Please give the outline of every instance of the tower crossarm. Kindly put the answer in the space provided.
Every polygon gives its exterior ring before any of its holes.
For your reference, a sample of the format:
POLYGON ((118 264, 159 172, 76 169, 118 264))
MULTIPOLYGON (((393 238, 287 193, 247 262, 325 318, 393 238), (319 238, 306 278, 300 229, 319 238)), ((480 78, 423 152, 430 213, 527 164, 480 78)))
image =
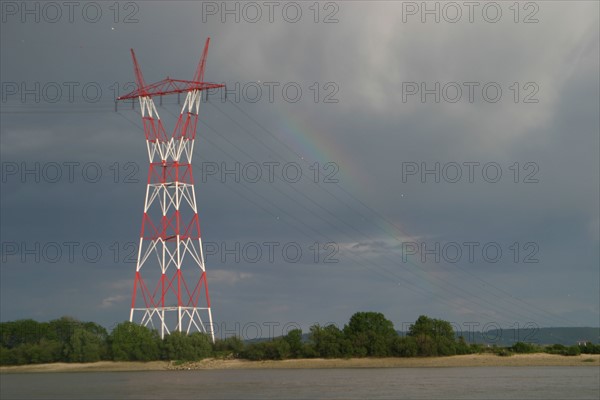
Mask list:
POLYGON ((117 98, 117 100, 124 100, 147 96, 162 96, 179 93, 183 93, 197 90, 198 91, 202 91, 212 89, 216 89, 225 87, 224 84, 173 79, 168 77, 155 83, 144 86, 117 98))

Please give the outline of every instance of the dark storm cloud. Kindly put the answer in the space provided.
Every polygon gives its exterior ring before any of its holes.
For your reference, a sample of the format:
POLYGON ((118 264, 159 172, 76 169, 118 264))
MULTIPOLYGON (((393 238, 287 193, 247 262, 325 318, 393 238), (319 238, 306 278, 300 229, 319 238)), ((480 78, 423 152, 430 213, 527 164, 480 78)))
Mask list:
MULTIPOLYGON (((147 162, 139 116, 125 103, 114 113, 114 90, 122 94, 133 79, 129 48, 135 49, 147 82, 169 77, 191 78, 205 37, 212 36, 206 78, 227 83, 230 90, 250 84, 263 88, 261 99, 253 104, 242 90, 227 96, 239 109, 216 94, 205 105, 195 157, 198 202, 204 241, 217 248, 207 259, 215 319, 229 324, 270 321, 308 323, 343 322, 356 310, 381 310, 397 324, 428 314, 458 321, 536 322, 541 325, 598 325, 598 108, 598 4, 583 2, 538 2, 537 24, 514 23, 511 12, 504 3, 502 21, 420 22, 420 16, 403 15, 403 3, 338 2, 337 23, 314 23, 312 11, 303 3, 303 18, 292 24, 280 16, 252 23, 206 15, 206 3, 183 3, 177 8, 162 2, 139 2, 138 23, 115 23, 110 12, 98 22, 31 23, 9 18, 2 23, 2 79, 4 95, 11 84, 55 83, 64 90, 75 81, 73 102, 65 91, 59 102, 48 102, 49 91, 37 104, 32 96, 12 95, 2 101, 2 165, 61 164, 63 177, 55 183, 10 175, 2 184, 2 241, 30 246, 76 241, 80 244, 71 263, 65 252, 58 262, 10 256, 2 264, 2 320, 33 316, 42 319, 68 314, 108 324, 127 318, 134 265, 125 260, 129 242, 137 242, 145 186, 147 162), (404 262, 402 252, 414 244, 433 247, 474 241, 499 244, 504 258, 494 263, 480 256, 457 263, 414 256, 404 262), (294 183, 280 174, 272 181, 255 182, 220 175, 202 176, 202 167, 272 162, 299 164, 306 179, 294 183), (270 262, 263 242, 299 245, 304 258, 293 262, 280 253, 270 262), (338 184, 312 182, 312 163, 339 165, 338 184), (265 254, 255 263, 249 253, 223 256, 223 246, 236 247, 257 243, 265 254), (292 81, 304 90, 301 100, 292 104, 280 89, 292 81), (484 100, 481 89, 490 82, 502 88, 500 102, 484 100), (320 249, 317 263, 310 245, 336 243, 332 263, 322 262, 328 250, 320 249), (101 260, 79 252, 85 243, 96 243, 104 251, 101 260), (324 83, 337 84, 336 103, 322 103, 324 83), (440 81, 439 103, 433 101, 435 95, 407 94, 408 89, 432 88, 440 81), (103 174, 98 182, 82 171, 87 162, 97 162, 103 174), (490 162, 503 173, 497 183, 481 169, 490 162), (530 242, 537 245, 536 263, 523 263, 530 242), (440 92, 449 83, 448 90, 462 89, 462 98, 455 103, 445 100, 455 92, 440 92), (276 82, 274 102, 268 102, 266 82, 276 82), (421 168, 436 168, 440 169, 439 183, 432 174, 421 175, 421 168), (78 163, 72 183, 64 163, 78 163), (476 82, 474 102, 467 101, 469 82, 476 82), (316 81, 322 90, 317 104, 310 88, 316 81), (452 182, 456 165, 461 167, 462 179, 452 182), (468 179, 468 164, 477 166, 471 183, 468 179), (524 103, 525 96, 535 92, 536 103, 524 103), (520 249, 515 263, 513 243, 520 249)), ((179 107, 173 97, 158 109, 169 131, 179 107)))

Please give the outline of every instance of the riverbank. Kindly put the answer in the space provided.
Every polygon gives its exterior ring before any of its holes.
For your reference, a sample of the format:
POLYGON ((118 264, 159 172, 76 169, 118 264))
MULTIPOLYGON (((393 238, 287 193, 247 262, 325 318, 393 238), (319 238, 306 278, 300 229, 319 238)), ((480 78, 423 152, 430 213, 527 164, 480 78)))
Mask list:
POLYGON ((234 359, 227 360, 221 359, 207 359, 196 362, 187 362, 183 363, 163 361, 141 362, 120 362, 104 361, 93 363, 65 363, 37 364, 18 366, 0 366, 0 373, 32 373, 55 372, 104 372, 137 371, 192 370, 243 369, 299 369, 322 368, 413 368, 436 367, 449 367, 524 366, 600 366, 600 355, 592 355, 584 354, 577 356, 566 356, 537 353, 535 354, 518 354, 506 357, 489 354, 478 354, 442 357, 412 358, 362 358, 340 359, 295 359, 276 361, 253 361, 234 359))

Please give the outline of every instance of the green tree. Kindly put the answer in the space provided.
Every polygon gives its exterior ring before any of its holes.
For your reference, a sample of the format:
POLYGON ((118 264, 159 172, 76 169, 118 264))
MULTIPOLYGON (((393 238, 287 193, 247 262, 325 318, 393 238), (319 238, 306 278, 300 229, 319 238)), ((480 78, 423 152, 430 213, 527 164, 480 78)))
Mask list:
POLYGON ((164 337, 162 344, 163 354, 163 358, 169 360, 176 360, 191 361, 196 359, 196 353, 191 342, 186 334, 176 331, 164 337))
POLYGON ((145 361, 158 360, 160 356, 159 344, 160 340, 156 331, 130 322, 124 322, 117 325, 109 335, 108 340, 113 360, 118 361, 145 361))
POLYGON ((392 344, 397 335, 392 322, 386 319, 382 313, 372 312, 358 312, 353 315, 348 323, 344 328, 344 334, 350 343, 354 355, 359 356, 369 356, 380 357, 392 355, 392 344))
POLYGON ((28 319, 9 322, 0 323, 0 364, 13 364, 44 363, 62 361, 62 343, 52 339, 51 333, 48 323, 42 323, 28 319))
POLYGON ((403 337, 397 336, 393 341, 391 349, 392 351, 392 355, 399 357, 414 357, 418 355, 418 348, 417 343, 414 337, 403 337))
POLYGON ((0 324, 0 346, 6 349, 1 358, 2 363, 24 364, 25 363, 42 363, 62 361, 71 361, 66 357, 67 347, 75 327, 82 323, 72 318, 64 317, 53 321, 40 323, 30 319, 14 321, 0 324))
POLYGON ((535 353, 540 351, 539 347, 533 344, 529 343, 522 342, 517 342, 509 349, 515 353, 535 353))
POLYGON ((82 328, 77 328, 71 336, 68 343, 65 347, 65 356, 69 362, 78 362, 82 363, 99 361, 104 355, 104 343, 99 337, 88 331, 82 328))
POLYGON ((75 324, 72 331, 68 336, 68 341, 63 346, 63 351, 65 360, 71 362, 94 362, 106 358, 107 354, 107 348, 106 341, 108 336, 106 329, 99 325, 92 322, 75 324))
POLYGON ((457 341, 455 348, 456 348, 456 354, 461 354, 459 355, 467 354, 471 354, 475 352, 476 352, 477 347, 471 347, 465 340, 463 336, 460 336, 457 341))
POLYGON ((291 357, 296 358, 303 357, 302 331, 299 329, 295 329, 288 332, 284 339, 288 344, 290 348, 291 357))
POLYGON ((58 319, 53 320, 48 323, 48 337, 52 339, 57 340, 62 344, 63 348, 63 361, 68 361, 68 350, 65 348, 69 345, 72 336, 77 328, 80 328, 82 324, 80 321, 74 318, 66 316, 64 316, 58 319))
POLYGON ((287 341, 282 338, 278 338, 269 341, 259 342, 247 345, 241 357, 251 360, 280 360, 288 358, 290 354, 290 347, 287 341))
POLYGON ((42 323, 29 319, 24 319, 15 321, 0 323, 0 345, 9 348, 13 348, 21 344, 30 343, 28 344, 38 343, 43 338, 48 336, 48 323, 42 323))
POLYGON ((257 343, 251 343, 246 346, 241 354, 242 358, 255 361, 262 360, 266 359, 266 348, 263 342, 257 343))
POLYGON ((288 342, 282 338, 277 338, 273 340, 265 343, 265 354, 267 359, 280 360, 289 358, 291 353, 290 346, 288 342))
POLYGON ((46 363, 64 361, 63 352, 63 346, 58 341, 48 340, 44 338, 37 343, 28 343, 20 345, 16 348, 22 352, 22 355, 27 359, 26 364, 46 363))
POLYGON ((319 357, 319 354, 315 349, 313 344, 309 342, 306 342, 302 344, 302 349, 301 351, 302 357, 309 358, 315 358, 319 357))
POLYGON ((213 345, 211 337, 208 334, 197 332, 189 334, 188 339, 195 351, 195 355, 196 359, 201 359, 209 357, 213 355, 213 345))
POLYGON ((310 341, 317 355, 326 358, 336 358, 350 356, 351 350, 348 343, 345 340, 344 333, 338 328, 332 324, 322 327, 319 324, 311 326, 310 331, 310 341))
POLYGON ((418 348, 418 355, 423 356, 452 355, 456 353, 456 344, 454 331, 450 323, 439 319, 433 319, 423 315, 418 318, 416 322, 409 327, 408 336, 415 338, 418 348))
POLYGON ((7 349, 2 351, 2 363, 8 365, 19 365, 26 364, 30 362, 30 358, 28 354, 26 348, 31 345, 26 344, 22 344, 9 349, 7 349))
POLYGON ((212 355, 213 351, 212 341, 209 336, 203 333, 196 332, 189 335, 181 332, 175 331, 165 337, 162 343, 162 348, 163 358, 169 360, 177 360, 192 361, 202 359, 212 355))
POLYGON ((452 326, 449 322, 438 319, 433 319, 423 315, 421 315, 414 324, 410 325, 408 335, 415 337, 420 334, 424 334, 436 339, 439 338, 443 338, 454 341, 455 337, 452 326))
POLYGON ((238 357, 244 350, 244 342, 240 338, 236 336, 232 336, 224 339, 217 339, 214 345, 214 351, 219 355, 230 355, 234 357, 238 357))

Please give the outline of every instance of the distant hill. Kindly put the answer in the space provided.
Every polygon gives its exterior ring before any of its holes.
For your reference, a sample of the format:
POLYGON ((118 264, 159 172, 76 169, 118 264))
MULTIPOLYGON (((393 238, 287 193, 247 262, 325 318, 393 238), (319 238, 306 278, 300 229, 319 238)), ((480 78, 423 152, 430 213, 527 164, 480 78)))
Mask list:
POLYGON ((591 342, 595 344, 600 344, 600 328, 582 327, 559 327, 555 328, 518 329, 489 330, 484 333, 480 332, 457 332, 457 336, 463 336, 468 343, 482 343, 501 346, 511 346, 518 341, 538 344, 540 345, 553 344, 572 345, 581 342, 591 342))
MULTIPOLYGON (((465 331, 456 333, 456 337, 463 336, 468 343, 474 343, 496 345, 502 347, 507 347, 511 346, 517 342, 523 342, 534 343, 539 345, 560 344, 568 346, 582 342, 591 342, 595 344, 600 344, 600 328, 584 327, 558 327, 555 328, 520 329, 518 330, 513 329, 491 330, 485 332, 485 334, 479 331, 471 332, 465 331)), ((259 342, 271 340, 269 338, 259 338, 245 341, 248 343, 259 342)), ((306 343, 309 339, 309 334, 305 332, 302 336, 302 341, 306 343)), ((402 336, 406 335, 406 332, 397 331, 402 336)))

